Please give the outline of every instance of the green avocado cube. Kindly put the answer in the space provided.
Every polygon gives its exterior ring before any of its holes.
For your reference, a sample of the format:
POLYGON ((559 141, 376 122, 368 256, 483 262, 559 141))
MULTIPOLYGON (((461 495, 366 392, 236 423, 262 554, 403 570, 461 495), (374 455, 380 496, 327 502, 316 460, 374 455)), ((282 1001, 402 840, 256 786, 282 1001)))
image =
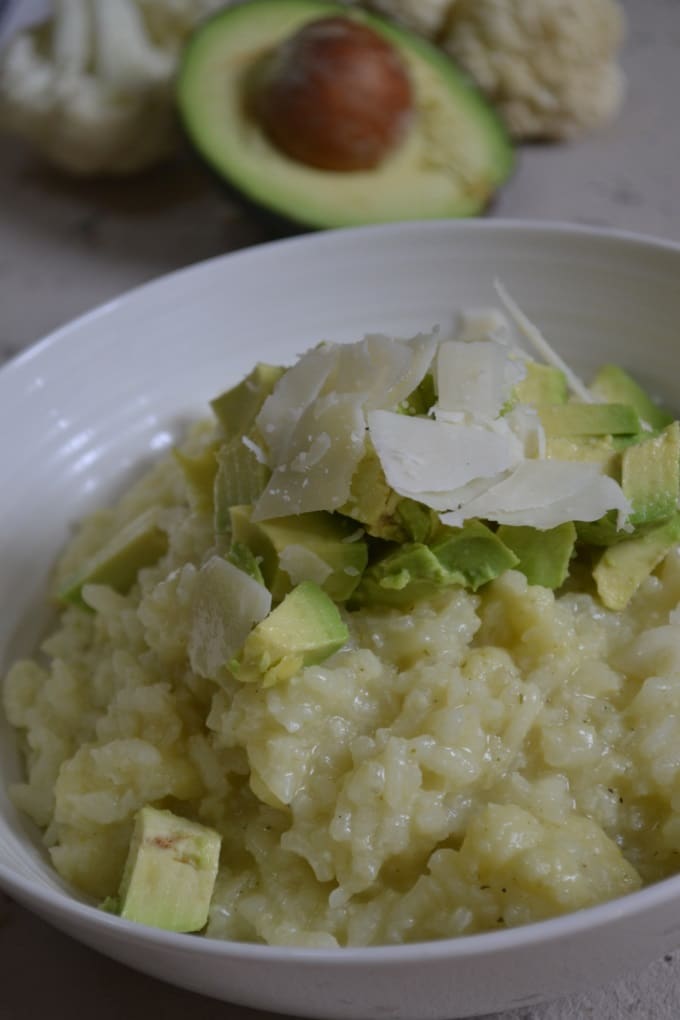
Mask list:
POLYGON ((234 438, 248 433, 253 426, 256 418, 266 399, 272 392, 277 382, 285 372, 285 368, 264 363, 258 363, 248 376, 234 387, 223 393, 211 401, 211 407, 221 426, 226 438, 234 438))
POLYGON ((342 647, 348 639, 349 633, 334 601, 314 582, 303 582, 287 594, 281 603, 251 631, 237 660, 232 663, 233 672, 242 682, 257 682, 267 686, 288 680, 306 666, 320 663, 342 647))
POLYGON ((569 564, 574 551, 576 540, 576 526, 571 522, 567 522, 554 528, 543 531, 528 526, 513 526, 503 525, 498 528, 497 536, 518 558, 517 570, 525 574, 529 583, 556 590, 563 584, 569 574, 569 564))
POLYGON ((103 545, 59 591, 57 596, 59 601, 87 607, 82 597, 82 590, 85 584, 107 585, 125 595, 134 583, 140 570, 154 564, 168 551, 168 535, 156 522, 156 511, 152 507, 130 522, 103 545))
POLYGON ((461 528, 440 528, 437 538, 430 546, 420 543, 407 543, 393 550, 367 569, 352 599, 352 606, 381 605, 405 608, 422 599, 435 597, 448 587, 461 586, 476 590, 481 586, 517 564, 518 558, 493 532, 479 521, 470 520, 461 528))
MULTIPOLYGON (((207 924, 210 902, 218 870, 221 838, 216 831, 167 811, 146 806, 137 813, 131 842, 118 896, 119 912, 122 918, 173 932, 197 932, 207 924)), ((112 903, 108 900, 105 908, 110 909, 112 903)))
POLYGON ((513 395, 519 403, 534 405, 542 405, 565 404, 568 398, 568 387, 566 378, 563 372, 554 366, 541 364, 537 362, 529 361, 526 365, 526 375, 514 388, 513 395))
POLYGON ((622 487, 633 508, 630 520, 633 525, 645 524, 671 517, 677 511, 680 497, 680 424, 674 421, 659 434, 626 449, 622 456, 622 487))
POLYGON ((222 445, 216 455, 217 467, 214 483, 213 499, 214 503, 214 527, 217 535, 228 535, 231 531, 231 509, 235 506, 255 503, 268 483, 271 473, 269 467, 261 462, 254 449, 243 441, 244 437, 239 435, 222 445))
POLYGON ((613 610, 624 609, 640 585, 680 540, 680 514, 676 513, 672 518, 643 534, 629 538, 605 549, 593 570, 593 575, 599 596, 606 607, 613 610))
POLYGON ((179 449, 174 449, 173 454, 185 478, 195 506, 199 511, 211 512, 213 508, 215 479, 218 468, 216 457, 217 449, 217 444, 209 444, 201 453, 193 456, 187 455, 179 449))
POLYGON ((591 404, 574 402, 561 405, 537 405, 536 409, 547 436, 600 436, 636 434, 640 432, 641 426, 637 413, 631 406, 623 404, 591 404))
POLYGON ((248 506, 233 506, 230 512, 232 541, 247 546, 257 559, 266 585, 271 591, 274 602, 279 602, 297 584, 305 580, 315 581, 334 602, 345 602, 358 585, 367 563, 368 555, 367 545, 356 523, 340 515, 319 511, 256 522, 251 521, 252 508, 248 506))
POLYGON ((673 417, 655 403, 640 385, 623 369, 616 365, 608 364, 600 368, 593 381, 590 388, 594 396, 601 400, 629 405, 635 410, 640 420, 648 424, 655 431, 662 429, 673 422, 673 417))

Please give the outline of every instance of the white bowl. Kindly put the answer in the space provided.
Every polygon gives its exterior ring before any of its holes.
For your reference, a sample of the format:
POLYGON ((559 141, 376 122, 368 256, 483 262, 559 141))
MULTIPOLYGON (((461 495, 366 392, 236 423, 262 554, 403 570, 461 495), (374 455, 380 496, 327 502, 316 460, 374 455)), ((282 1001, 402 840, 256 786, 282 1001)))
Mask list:
MULTIPOLYGON (((256 358, 275 361, 291 357, 321 339, 349 340, 373 330, 407 333, 450 321, 455 308, 493 302, 492 281, 497 277, 575 367, 586 374, 607 359, 617 360, 671 405, 676 394, 677 334, 680 321, 680 245, 574 227, 493 222, 445 222, 389 226, 321 234, 260 247, 207 262, 145 286, 58 331, 0 371, 0 475, 3 495, 0 510, 0 650, 3 667, 19 652, 30 651, 45 617, 39 608, 49 565, 66 537, 70 522, 109 498, 147 460, 172 441, 188 418, 204 413, 207 400, 251 367, 256 358)), ((205 994, 251 1006, 309 1017, 422 1020, 468 1016, 528 1004, 600 982, 649 962, 680 942, 680 876, 600 907, 524 928, 404 947, 313 951, 220 942, 135 926, 98 911, 67 889, 51 868, 36 833, 11 805, 3 784, 0 790, 0 882, 12 896, 72 936, 142 971, 205 994)), ((21 763, 7 727, 0 736, 0 763, 5 781, 19 776, 21 763)))

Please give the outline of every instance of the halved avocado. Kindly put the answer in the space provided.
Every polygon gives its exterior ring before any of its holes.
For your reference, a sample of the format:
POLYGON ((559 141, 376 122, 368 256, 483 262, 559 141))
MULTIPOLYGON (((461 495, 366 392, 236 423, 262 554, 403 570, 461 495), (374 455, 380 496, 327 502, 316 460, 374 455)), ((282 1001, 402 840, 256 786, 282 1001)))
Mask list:
POLYGON ((446 55, 421 38, 372 14, 320 0, 252 0, 221 12, 205 22, 192 37, 183 56, 178 79, 178 104, 183 125, 195 149, 214 171, 250 201, 283 218, 315 229, 368 223, 472 216, 482 211, 514 167, 513 149, 499 118, 478 91, 446 55), (410 75, 415 109, 406 138, 374 169, 349 172, 321 170, 288 157, 270 141, 256 120, 252 91, 260 69, 276 48, 308 22, 332 15, 356 19, 387 39, 397 50, 410 75))

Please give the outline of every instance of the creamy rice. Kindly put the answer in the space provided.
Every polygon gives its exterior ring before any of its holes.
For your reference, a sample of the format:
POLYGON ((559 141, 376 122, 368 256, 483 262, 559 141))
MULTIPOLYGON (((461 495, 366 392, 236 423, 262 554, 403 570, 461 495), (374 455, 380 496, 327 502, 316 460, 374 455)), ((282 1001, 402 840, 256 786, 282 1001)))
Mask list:
MULTIPOLYGON (((405 614, 391 609, 345 613, 351 636, 349 645, 326 661, 268 689, 224 675, 214 681, 193 674, 186 654, 191 602, 197 570, 215 551, 212 517, 192 504, 182 472, 170 457, 137 484, 114 509, 99 512, 85 522, 57 567, 61 579, 145 507, 160 506, 171 542, 166 557, 143 572, 128 596, 94 585, 85 593, 96 614, 69 607, 43 646, 44 658, 15 664, 3 683, 6 713, 22 736, 28 777, 12 789, 14 801, 42 827, 55 869, 78 889, 98 900, 117 892, 136 810, 151 802, 216 828, 223 837, 221 865, 206 933, 214 937, 308 946, 360 945, 430 939, 524 924, 604 901, 680 870, 680 553, 673 551, 623 612, 605 611, 586 587, 560 594, 528 585, 522 574, 510 571, 475 594, 456 589, 405 614)), ((185 447, 194 453, 212 438, 209 429, 197 428, 185 447)))

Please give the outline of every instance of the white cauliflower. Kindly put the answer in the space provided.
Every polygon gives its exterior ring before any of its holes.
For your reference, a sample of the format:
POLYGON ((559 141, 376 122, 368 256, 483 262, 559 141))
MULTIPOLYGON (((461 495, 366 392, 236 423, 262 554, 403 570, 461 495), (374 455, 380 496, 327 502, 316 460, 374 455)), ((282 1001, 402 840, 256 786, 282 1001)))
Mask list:
POLYGON ((623 13, 616 0, 453 0, 440 44, 473 78, 502 115, 513 137, 520 139, 564 139, 597 127, 609 120, 619 110, 624 90, 624 77, 615 59, 624 34, 623 13))
POLYGON ((139 170, 168 156, 177 142, 172 85, 179 51, 194 23, 221 3, 217 0, 53 0, 52 20, 14 37, 0 59, 0 128, 24 137, 52 162, 66 170, 82 175, 127 173, 139 170))

